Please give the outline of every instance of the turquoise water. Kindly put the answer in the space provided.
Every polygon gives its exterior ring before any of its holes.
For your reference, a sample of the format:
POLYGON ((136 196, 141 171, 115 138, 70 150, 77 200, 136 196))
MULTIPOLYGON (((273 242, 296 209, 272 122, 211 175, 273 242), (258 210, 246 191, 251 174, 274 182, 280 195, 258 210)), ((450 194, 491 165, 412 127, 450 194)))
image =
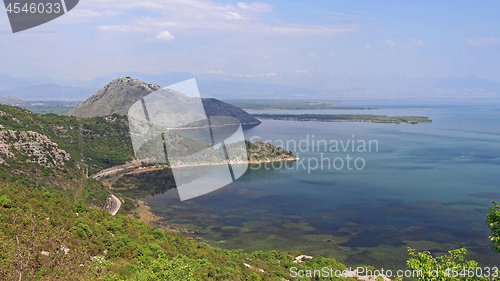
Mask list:
POLYGON ((500 200, 500 100, 425 100, 421 101, 360 102, 339 104, 339 106, 362 106, 380 108, 376 110, 310 110, 302 113, 408 115, 428 116, 434 122, 415 124, 384 124, 353 122, 306 122, 263 120, 261 125, 245 131, 245 138, 255 140, 267 140, 274 144, 282 144, 302 159, 292 163, 277 163, 251 166, 243 176, 232 184, 215 192, 192 200, 181 202, 171 192, 143 198, 156 214, 165 217, 164 222, 195 231, 191 236, 200 238, 214 246, 248 251, 277 249, 298 251, 311 255, 318 254, 334 257, 349 265, 372 265, 378 267, 399 269, 405 266, 407 247, 429 250, 437 254, 460 247, 468 248, 468 257, 476 259, 484 266, 500 264, 500 256, 489 249, 488 230, 485 224, 485 214, 492 200, 500 200), (362 141, 372 144, 372 151, 359 151, 362 141), (344 166, 339 170, 341 160, 336 160, 336 168, 331 165, 334 158, 344 159, 344 166), (345 158, 349 156, 352 160, 348 170, 345 158), (328 145, 312 145, 323 139, 328 145), (302 142, 302 146, 294 147, 291 141, 302 142), (333 152, 335 142, 340 151, 333 152), (352 163, 357 158, 358 169, 352 163), (356 145, 353 153, 352 140, 356 145))

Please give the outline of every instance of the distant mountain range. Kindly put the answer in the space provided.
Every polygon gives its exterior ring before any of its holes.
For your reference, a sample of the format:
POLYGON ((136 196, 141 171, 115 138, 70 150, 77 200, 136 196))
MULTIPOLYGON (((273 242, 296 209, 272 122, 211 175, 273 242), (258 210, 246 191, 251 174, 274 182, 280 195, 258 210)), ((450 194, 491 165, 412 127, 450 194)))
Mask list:
POLYGON ((132 76, 148 83, 154 83, 163 87, 187 79, 196 78, 201 92, 205 95, 224 100, 239 99, 305 99, 328 100, 363 99, 454 98, 500 98, 500 83, 483 79, 477 76, 459 77, 452 76, 445 78, 408 78, 401 76, 382 76, 374 74, 358 75, 343 75, 326 72, 294 72, 277 74, 273 73, 258 76, 214 73, 207 73, 195 75, 187 72, 172 72, 165 74, 144 74, 132 72, 126 72, 94 78, 91 82, 80 86, 92 88, 104 85, 104 81, 110 81, 112 77, 123 76, 132 76))
POLYGON ((211 75, 196 75, 186 72, 172 72, 165 74, 144 74, 132 72, 124 72, 95 78, 89 85, 90 88, 100 87, 109 81, 117 77, 133 77, 148 83, 153 83, 165 87, 172 84, 189 79, 196 78, 202 96, 207 97, 211 97, 222 100, 241 99, 306 99, 310 97, 321 97, 325 99, 332 99, 317 90, 305 88, 285 86, 267 83, 263 83, 248 81, 231 80, 224 77, 214 77, 211 75), (211 80, 211 78, 222 78, 225 80, 211 80))
POLYGON ((498 83, 482 79, 477 76, 473 75, 468 77, 450 77, 437 81, 433 86, 444 89, 483 89, 489 92, 500 93, 500 83, 498 83))
POLYGON ((45 84, 35 84, 37 80, 33 78, 28 79, 11 77, 7 75, 0 75, 0 96, 13 96, 25 99, 84 99, 116 77, 134 77, 147 83, 152 83, 164 87, 187 79, 196 78, 202 95, 222 100, 241 99, 311 99, 316 100, 387 99, 436 98, 500 98, 500 83, 483 79, 477 76, 437 78, 408 78, 400 76, 358 75, 343 75, 326 72, 295 72, 275 74, 271 73, 264 75, 246 75, 214 73, 193 74, 186 72, 172 72, 164 74, 147 74, 131 72, 124 72, 101 76, 88 80, 60 80, 49 78, 45 79, 45 84))
POLYGON ((50 83, 48 84, 32 85, 12 88, 7 90, 0 91, 0 97, 5 97, 12 96, 23 99, 36 100, 59 99, 81 100, 85 99, 93 93, 94 91, 90 89, 81 88, 69 86, 62 86, 50 83))
POLYGON ((12 77, 8 75, 2 74, 0 74, 0 91, 6 90, 18 87, 22 87, 31 85, 30 83, 26 81, 21 78, 12 77))

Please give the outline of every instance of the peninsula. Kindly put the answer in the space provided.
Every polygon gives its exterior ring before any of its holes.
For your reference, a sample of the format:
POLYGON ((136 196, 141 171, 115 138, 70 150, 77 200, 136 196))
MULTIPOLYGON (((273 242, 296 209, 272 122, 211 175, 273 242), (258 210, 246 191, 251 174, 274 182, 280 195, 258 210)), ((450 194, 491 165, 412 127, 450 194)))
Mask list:
POLYGON ((378 115, 356 114, 253 114, 254 117, 259 118, 279 120, 294 121, 309 121, 332 122, 362 122, 385 123, 396 123, 394 124, 405 123, 416 124, 420 122, 422 123, 431 122, 433 121, 427 117, 419 116, 394 116, 378 115))

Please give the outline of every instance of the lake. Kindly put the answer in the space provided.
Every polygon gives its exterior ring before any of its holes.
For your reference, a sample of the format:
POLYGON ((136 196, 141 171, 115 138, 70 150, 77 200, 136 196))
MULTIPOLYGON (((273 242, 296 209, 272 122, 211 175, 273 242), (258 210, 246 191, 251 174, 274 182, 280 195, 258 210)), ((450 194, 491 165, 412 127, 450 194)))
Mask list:
MULTIPOLYGON (((500 265, 500 255, 488 249, 489 244, 489 231, 485 223, 485 215, 493 200, 500 200, 500 101, 496 99, 486 100, 464 100, 373 101, 341 103, 336 106, 376 107, 376 110, 302 110, 298 113, 403 115, 428 116, 433 123, 405 124, 385 124, 354 122, 309 122, 262 120, 262 125, 244 131, 246 139, 267 141, 284 147, 300 157, 299 161, 287 163, 252 164, 243 176, 230 185, 212 193, 191 200, 180 202, 173 191, 143 198, 155 214, 164 218, 164 222, 196 232, 185 236, 197 237, 213 246, 244 251, 273 250, 299 251, 304 254, 333 257, 349 266, 368 265, 391 270, 403 269, 408 258, 407 247, 430 251, 437 254, 461 247, 468 248, 467 258, 478 260, 481 266, 500 265)), ((275 111, 253 111, 250 113, 278 113, 275 111)), ((297 111, 279 111, 279 113, 297 113, 297 111)))

